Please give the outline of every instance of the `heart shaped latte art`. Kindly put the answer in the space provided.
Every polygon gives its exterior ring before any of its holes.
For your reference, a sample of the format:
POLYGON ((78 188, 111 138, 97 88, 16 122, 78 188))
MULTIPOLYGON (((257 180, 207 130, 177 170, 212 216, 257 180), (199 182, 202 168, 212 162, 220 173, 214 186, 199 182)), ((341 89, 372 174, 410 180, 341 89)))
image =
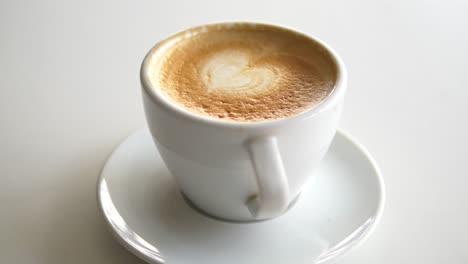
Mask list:
POLYGON ((202 67, 200 76, 207 88, 208 93, 216 91, 226 93, 259 94, 267 91, 273 88, 279 77, 279 71, 272 65, 251 65, 251 55, 240 51, 224 51, 215 54, 208 58, 202 67))

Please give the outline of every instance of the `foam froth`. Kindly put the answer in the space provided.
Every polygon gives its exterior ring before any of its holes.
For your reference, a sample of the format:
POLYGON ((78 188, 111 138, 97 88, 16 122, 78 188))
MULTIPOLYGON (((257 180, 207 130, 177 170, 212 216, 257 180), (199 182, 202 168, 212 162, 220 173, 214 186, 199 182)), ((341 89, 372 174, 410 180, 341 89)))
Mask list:
POLYGON ((220 92, 233 95, 238 94, 242 94, 246 96, 251 95, 257 95, 262 93, 266 93, 270 90, 274 88, 275 84, 280 76, 280 71, 271 65, 260 66, 251 64, 251 55, 245 52, 238 50, 226 50, 215 54, 206 60, 205 64, 201 67, 200 78, 206 86, 208 93, 219 91, 220 92))
POLYGON ((284 118, 297 114, 322 102, 334 88, 336 76, 336 69, 327 52, 313 40, 291 31, 270 26, 245 24, 230 24, 229 26, 215 25, 189 30, 174 36, 161 44, 152 56, 151 63, 151 80, 154 87, 176 104, 192 112, 216 118, 238 121, 259 121, 284 118))

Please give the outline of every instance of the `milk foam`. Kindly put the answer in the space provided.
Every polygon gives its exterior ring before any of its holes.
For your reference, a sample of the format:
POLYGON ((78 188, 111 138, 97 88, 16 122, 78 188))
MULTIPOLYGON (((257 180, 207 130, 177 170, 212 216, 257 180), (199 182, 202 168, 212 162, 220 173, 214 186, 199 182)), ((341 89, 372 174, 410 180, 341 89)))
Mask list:
POLYGON ((268 92, 274 88, 275 84, 279 77, 280 71, 270 64, 263 67, 257 67, 254 65, 250 65, 250 58, 249 54, 236 50, 226 50, 215 54, 208 59, 202 67, 200 74, 200 78, 206 86, 208 93, 215 91, 219 91, 224 93, 248 95, 254 95, 268 92))
POLYGON ((211 26, 191 30, 178 34, 162 43, 153 55, 151 70, 151 79, 153 86, 174 103, 191 112, 215 118, 246 122, 285 118, 297 114, 317 105, 325 99, 335 87, 336 69, 329 56, 321 47, 311 40, 294 32, 263 25, 252 26, 248 24, 235 24, 228 26, 211 26))

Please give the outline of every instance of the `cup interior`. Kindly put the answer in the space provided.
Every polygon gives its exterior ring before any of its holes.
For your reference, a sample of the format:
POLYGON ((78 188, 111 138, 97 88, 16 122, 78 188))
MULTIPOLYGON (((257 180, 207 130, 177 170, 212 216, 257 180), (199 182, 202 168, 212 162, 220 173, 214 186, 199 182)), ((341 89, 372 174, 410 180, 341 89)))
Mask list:
POLYGON ((317 38, 307 35, 292 29, 274 25, 260 23, 246 22, 228 22, 198 26, 179 32, 156 44, 147 54, 142 64, 140 74, 143 91, 147 93, 152 100, 166 110, 183 118, 218 126, 243 126, 247 127, 262 126, 272 126, 300 119, 310 118, 322 111, 326 108, 334 105, 343 95, 345 91, 347 78, 345 67, 342 61, 335 51, 322 41, 317 38), (259 27, 277 30, 287 31, 306 38, 314 43, 320 49, 325 53, 325 57, 329 59, 335 70, 335 78, 334 87, 328 96, 317 105, 309 108, 295 115, 279 119, 274 119, 250 122, 244 122, 222 119, 217 119, 192 112, 179 106, 163 94, 158 87, 155 87, 151 79, 153 73, 154 65, 162 55, 179 42, 183 38, 189 37, 213 28, 231 28, 229 27, 242 26, 259 27))

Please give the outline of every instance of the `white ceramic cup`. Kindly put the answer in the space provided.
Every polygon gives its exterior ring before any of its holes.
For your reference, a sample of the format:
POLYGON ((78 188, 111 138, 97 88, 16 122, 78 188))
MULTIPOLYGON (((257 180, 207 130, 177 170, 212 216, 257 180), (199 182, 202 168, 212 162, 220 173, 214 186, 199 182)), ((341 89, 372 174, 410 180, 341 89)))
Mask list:
MULTIPOLYGON (((226 121, 202 116, 181 108, 162 95, 158 88, 153 86, 149 77, 152 65, 157 58, 151 55, 162 46, 156 44, 144 59, 141 69, 141 80, 146 118, 155 143, 167 167, 172 174, 181 190, 194 206, 206 213, 218 218, 234 221, 243 221, 262 220, 276 217, 284 213, 290 204, 300 193, 302 187, 314 171, 325 154, 336 132, 347 84, 347 77, 345 67, 338 55, 322 41, 309 37, 328 52, 337 70, 336 86, 330 95, 319 105, 297 115, 284 119, 256 122, 240 122, 226 121)), ((182 36, 183 32, 172 36, 167 40, 182 36)))

